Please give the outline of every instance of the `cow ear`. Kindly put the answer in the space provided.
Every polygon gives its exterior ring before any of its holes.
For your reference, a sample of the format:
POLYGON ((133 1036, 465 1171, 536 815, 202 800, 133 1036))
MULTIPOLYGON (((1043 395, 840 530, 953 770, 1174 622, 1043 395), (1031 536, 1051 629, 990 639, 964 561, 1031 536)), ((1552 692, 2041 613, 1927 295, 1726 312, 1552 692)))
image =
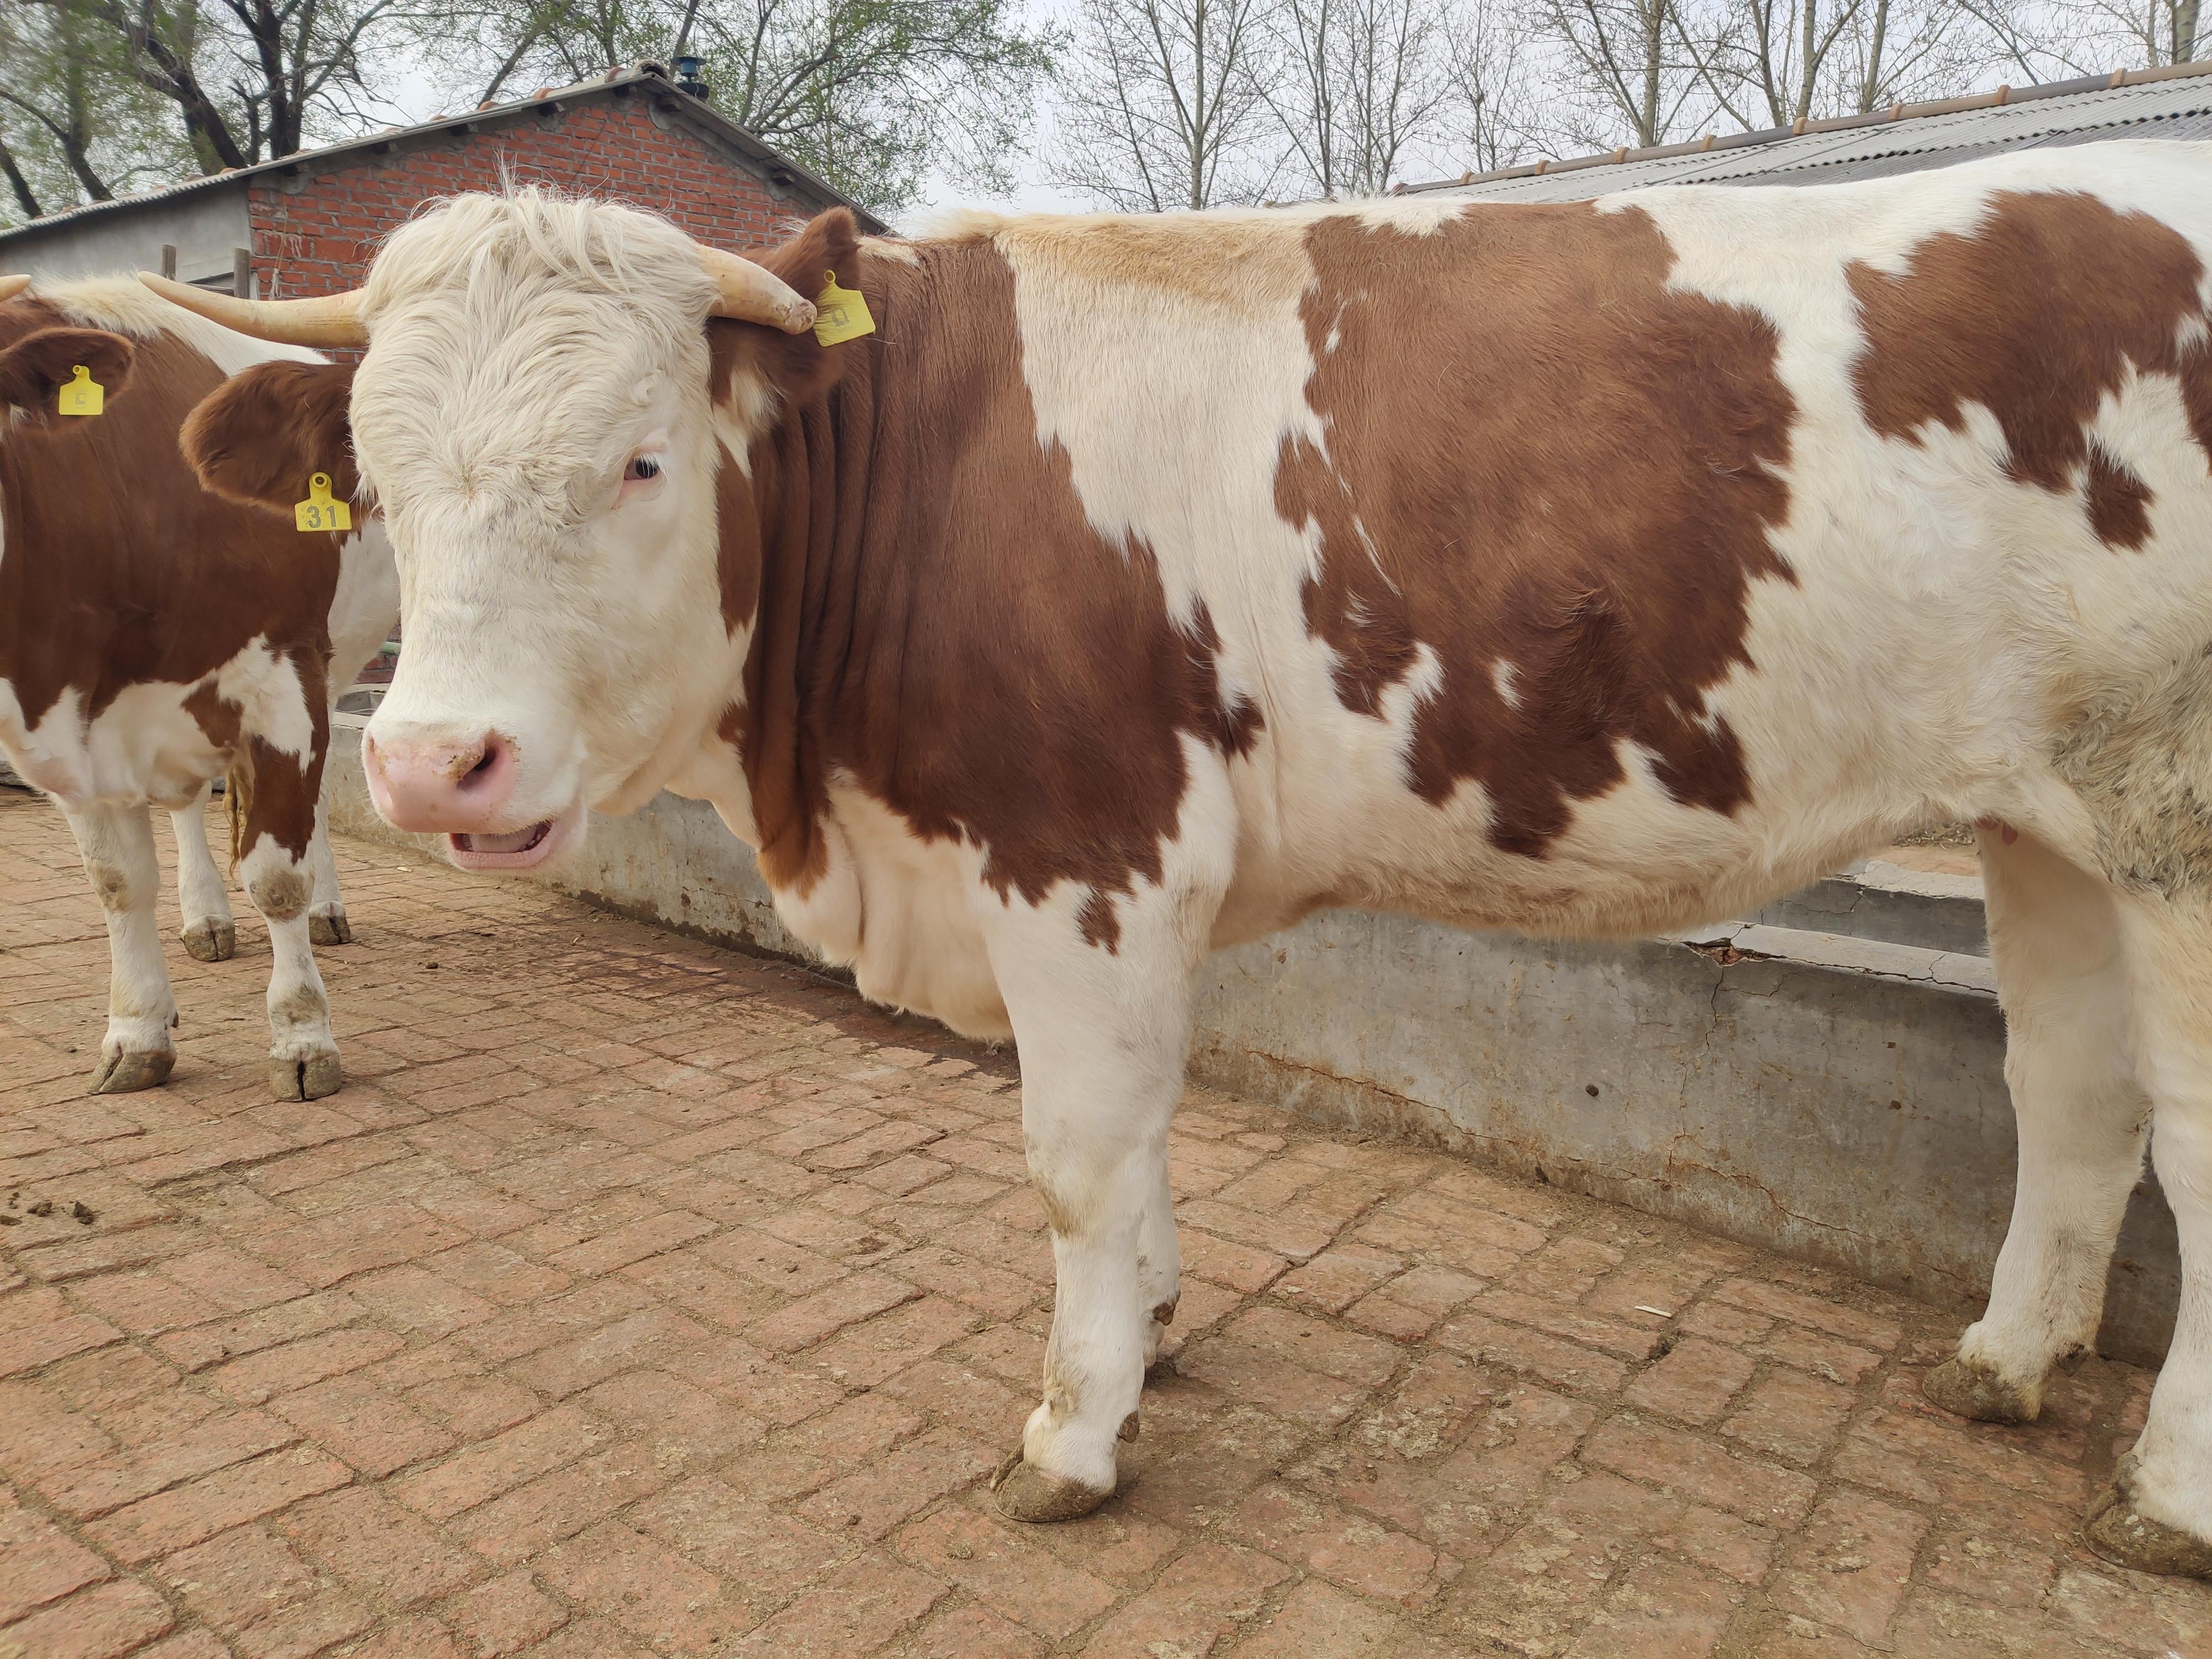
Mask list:
POLYGON ((82 366, 104 391, 104 402, 118 396, 129 379, 136 351, 130 339, 105 331, 76 327, 51 327, 28 334, 0 353, 0 408, 33 427, 58 429, 75 422, 59 418, 57 402, 59 388, 73 380, 75 367, 82 366))
MULTIPOLYGON (((709 326, 713 360, 712 393, 717 404, 728 400, 736 373, 750 369, 783 404, 793 405, 810 401, 836 383, 848 353, 865 348, 862 341, 824 347, 811 330, 793 337, 763 325, 715 319, 709 326)), ((850 210, 838 206, 815 217, 796 238, 774 249, 751 251, 745 256, 769 270, 805 299, 817 299, 832 272, 838 287, 866 292, 860 271, 858 228, 850 210)), ((880 311, 881 295, 866 295, 880 311)))
POLYGON ((224 497, 288 515, 308 494, 311 476, 327 472, 335 498, 349 501, 357 492, 359 478, 354 459, 349 411, 354 365, 283 361, 262 363, 234 376, 198 404, 179 434, 184 454, 204 488, 224 497))

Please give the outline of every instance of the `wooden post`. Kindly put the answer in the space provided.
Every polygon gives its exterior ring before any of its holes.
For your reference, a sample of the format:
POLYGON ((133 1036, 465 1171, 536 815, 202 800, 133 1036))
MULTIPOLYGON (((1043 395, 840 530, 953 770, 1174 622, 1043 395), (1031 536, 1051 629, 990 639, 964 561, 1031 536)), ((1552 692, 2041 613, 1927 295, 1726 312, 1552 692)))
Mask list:
POLYGON ((160 274, 166 278, 174 280, 177 270, 177 249, 174 245, 163 245, 161 249, 160 274))
POLYGON ((252 257, 248 249, 241 247, 234 249, 233 295, 237 297, 250 299, 255 297, 252 291, 253 274, 252 257))

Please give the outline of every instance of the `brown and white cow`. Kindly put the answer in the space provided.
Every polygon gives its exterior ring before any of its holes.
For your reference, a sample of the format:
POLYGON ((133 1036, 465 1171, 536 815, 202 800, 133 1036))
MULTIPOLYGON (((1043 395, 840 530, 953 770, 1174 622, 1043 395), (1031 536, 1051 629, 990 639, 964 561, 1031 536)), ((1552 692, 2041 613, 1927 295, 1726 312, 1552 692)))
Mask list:
MULTIPOLYGON (((312 945, 350 938, 319 801, 331 702, 391 631, 398 592, 388 538, 365 519, 352 534, 310 533, 200 489, 179 441, 191 410, 232 374, 255 366, 318 381, 319 356, 237 334, 158 300, 126 277, 37 286, 0 302, 0 751, 66 814, 106 918, 112 958, 110 1016, 91 1091, 119 1092, 158 1085, 173 1066, 176 1011, 155 919, 159 878, 148 804, 168 807, 176 834, 185 948, 203 961, 231 956, 235 933, 223 881, 206 846, 204 810, 213 777, 231 775, 238 872, 271 938, 272 1085, 278 1098, 310 1099, 338 1088, 341 1072, 312 945), (60 413, 57 393, 79 364, 105 389, 105 411, 88 417, 60 413)), ((350 458, 334 453, 317 463, 349 489, 350 458)), ((285 485, 308 497, 307 473, 285 485)))
MULTIPOLYGON (((2149 1131, 2185 1254, 2182 1316, 2141 1437, 2091 1518, 2098 1547, 2138 1566, 2212 1572, 2212 146, 2112 143, 1828 188, 1668 188, 1566 206, 1415 202, 1162 217, 972 217, 916 243, 864 243, 833 213, 763 261, 803 296, 836 280, 865 293, 878 331, 858 344, 713 318, 718 284, 683 234, 630 210, 529 193, 453 199, 392 236, 349 311, 311 320, 368 349, 359 369, 263 370, 230 382, 207 417, 294 432, 316 454, 353 441, 398 548, 409 647, 365 750, 380 803, 397 824, 445 830, 465 866, 527 866, 664 787, 709 800, 757 853, 786 922, 880 998, 1020 1045, 1027 1157, 1054 1235, 1059 1285, 1042 1399, 999 1499, 1025 1519, 1078 1516, 1105 1498, 1178 1281, 1164 1140, 1182 1085, 1192 970, 1207 951, 1345 905, 1554 934, 1632 936, 1747 911, 1936 816, 2002 820, 1983 849, 2023 1152, 2018 1201, 1987 1313, 1929 1385, 1939 1402, 1989 1419, 2034 1418, 2050 1370, 2094 1340, 2113 1237, 2149 1131)), ((273 501, 233 455, 204 455, 215 486, 273 501)))

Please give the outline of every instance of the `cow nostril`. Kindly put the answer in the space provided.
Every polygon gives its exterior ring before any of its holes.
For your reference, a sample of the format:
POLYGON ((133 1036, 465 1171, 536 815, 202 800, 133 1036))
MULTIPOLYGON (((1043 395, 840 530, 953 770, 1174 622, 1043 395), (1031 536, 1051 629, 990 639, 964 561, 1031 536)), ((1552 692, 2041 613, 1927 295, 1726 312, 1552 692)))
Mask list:
POLYGON ((461 781, 464 787, 485 782, 501 758, 503 745, 496 734, 488 733, 483 739, 478 760, 471 766, 461 781))

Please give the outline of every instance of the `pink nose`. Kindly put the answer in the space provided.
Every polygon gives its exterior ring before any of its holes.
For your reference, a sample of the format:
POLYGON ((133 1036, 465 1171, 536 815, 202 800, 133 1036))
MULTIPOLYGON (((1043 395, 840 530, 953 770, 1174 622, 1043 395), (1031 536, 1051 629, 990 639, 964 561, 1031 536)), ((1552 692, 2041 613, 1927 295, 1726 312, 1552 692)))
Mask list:
POLYGON ((374 803, 380 815, 396 828, 414 832, 468 832, 483 830, 492 823, 514 794, 518 770, 512 744, 495 732, 467 741, 365 738, 363 750, 364 769, 374 803))

